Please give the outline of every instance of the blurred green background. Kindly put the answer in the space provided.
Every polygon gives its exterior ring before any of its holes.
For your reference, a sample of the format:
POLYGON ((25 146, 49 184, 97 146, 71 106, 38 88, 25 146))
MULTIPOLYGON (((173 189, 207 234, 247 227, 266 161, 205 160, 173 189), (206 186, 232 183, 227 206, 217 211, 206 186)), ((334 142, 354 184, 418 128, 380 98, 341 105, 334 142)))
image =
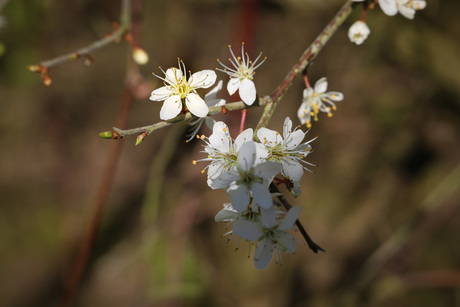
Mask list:
MULTIPOLYGON (((330 90, 344 92, 345 98, 331 119, 322 114, 306 137, 319 136, 307 161, 317 164, 315 174, 305 173, 302 183, 302 194, 296 199, 287 194, 290 204, 302 207, 301 220, 314 240, 327 251, 316 255, 302 244, 294 255, 283 255, 284 265, 271 264, 265 271, 255 269, 246 244, 226 243, 224 223, 214 223, 214 216, 228 200, 225 191, 208 189, 201 171, 205 164, 192 165, 192 160, 203 158, 201 142, 185 143, 186 125, 178 125, 155 132, 135 148, 135 136, 121 141, 102 140, 97 134, 114 126, 129 66, 132 70, 129 45, 123 41, 94 52, 95 61, 88 67, 80 60, 51 68, 52 85, 45 88, 38 75, 28 71, 26 66, 73 51, 98 39, 111 31, 111 22, 119 20, 120 1, 52 1, 10 0, 1 8, 6 24, 0 30, 0 42, 4 50, 0 57, 0 306, 56 306, 61 301, 78 249, 89 226, 108 153, 114 141, 124 143, 105 208, 101 228, 73 306, 460 306, 460 29, 458 0, 432 1, 412 19, 385 16, 378 7, 368 12, 367 21, 372 33, 362 47, 348 42, 347 28, 360 17, 361 8, 357 8, 308 69, 311 83, 326 75, 330 90)), ((257 71, 255 82, 260 96, 269 95, 344 2, 340 1, 291 0, 287 1, 157 1, 135 1, 135 23, 140 42, 150 56, 150 63, 129 74, 135 76, 134 97, 127 126, 133 128, 158 122, 161 103, 149 101, 150 91, 162 85, 151 73, 161 74, 159 67, 175 66, 179 56, 191 71, 217 68, 216 58, 228 59, 228 43, 238 48, 244 39, 253 58, 261 50, 268 59, 257 71), (250 6, 246 16, 243 5, 250 6)), ((297 123, 296 112, 302 99, 303 82, 299 78, 284 98, 268 128, 280 130, 286 115, 297 123)), ((240 113, 218 116, 229 124, 233 136, 237 135, 240 113)), ((255 127, 262 110, 249 109, 247 127, 255 127)), ((228 79, 220 72, 217 78, 228 79)))

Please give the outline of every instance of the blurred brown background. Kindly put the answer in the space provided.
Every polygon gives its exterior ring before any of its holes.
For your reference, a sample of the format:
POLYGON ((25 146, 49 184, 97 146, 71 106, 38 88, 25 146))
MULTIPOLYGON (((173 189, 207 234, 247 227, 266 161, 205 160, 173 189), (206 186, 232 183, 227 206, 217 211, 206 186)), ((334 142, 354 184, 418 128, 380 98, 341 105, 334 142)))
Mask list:
MULTIPOLYGON (((115 125, 130 55, 128 43, 112 44, 94 53, 95 62, 87 68, 80 59, 51 69, 52 85, 45 88, 38 75, 28 71, 26 66, 61 55, 91 43, 111 31, 110 23, 119 19, 120 1, 51 1, 9 0, 0 11, 7 23, 0 31, 0 42, 4 48, 0 61, 0 306, 56 306, 62 297, 78 247, 88 229, 107 156, 113 142, 124 142, 105 209, 100 231, 74 306, 460 306, 460 120, 460 29, 458 1, 429 1, 426 9, 417 13, 414 20, 385 16, 378 7, 367 14, 372 33, 362 47, 351 44, 346 36, 349 25, 361 16, 359 7, 330 41, 309 69, 310 82, 328 76, 329 89, 345 93, 332 119, 322 114, 306 137, 318 136, 308 161, 317 164, 315 174, 305 173, 301 197, 286 196, 293 205, 302 206, 301 220, 315 241, 327 251, 316 255, 303 245, 294 255, 283 255, 284 265, 272 264, 263 272, 254 268, 245 243, 235 252, 235 241, 226 244, 224 223, 214 223, 214 216, 228 199, 225 192, 208 189, 201 171, 205 164, 192 165, 192 160, 202 158, 200 142, 185 143, 186 125, 179 125, 158 131, 134 147, 135 136, 121 141, 105 141, 97 135, 115 125)), ((216 68, 216 58, 228 59, 228 43, 239 49, 239 42, 244 38, 253 58, 261 50, 268 59, 257 71, 255 82, 260 96, 269 95, 344 2, 304 0, 244 2, 208 0, 204 1, 134 1, 141 9, 133 16, 140 43, 150 55, 150 62, 139 69, 136 91, 127 126, 131 128, 158 122, 161 103, 148 101, 150 91, 162 85, 151 73, 175 65, 179 56, 191 71, 216 68), (244 4, 250 6, 248 15, 244 15, 244 4)), ((269 127, 279 131, 286 115, 295 120, 304 85, 299 78, 281 103, 269 127)), ((232 126, 232 135, 236 136, 239 114, 218 116, 232 126)), ((247 127, 254 127, 262 110, 249 109, 247 127)), ((220 72, 217 77, 227 80, 220 72)))

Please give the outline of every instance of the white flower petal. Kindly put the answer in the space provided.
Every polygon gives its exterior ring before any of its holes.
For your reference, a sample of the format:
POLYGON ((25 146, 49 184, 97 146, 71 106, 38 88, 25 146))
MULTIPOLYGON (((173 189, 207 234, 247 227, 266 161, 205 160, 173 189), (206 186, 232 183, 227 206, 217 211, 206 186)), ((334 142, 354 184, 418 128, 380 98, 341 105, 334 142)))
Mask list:
POLYGON ((230 149, 231 138, 230 135, 228 127, 224 122, 220 121, 214 124, 213 128, 213 132, 209 138, 209 143, 210 141, 211 146, 220 152, 228 153, 230 149))
POLYGON ((256 241, 263 235, 263 231, 261 229, 256 223, 246 220, 238 220, 232 225, 233 232, 242 238, 251 241, 256 241))
POLYGON ((273 147, 277 145, 278 144, 282 143, 283 139, 280 134, 276 131, 262 127, 258 130, 257 135, 259 139, 260 142, 264 145, 269 147, 273 147))
POLYGON ((235 151, 239 151, 242 145, 249 141, 252 141, 253 135, 253 130, 252 128, 248 128, 239 134, 237 138, 235 139, 234 143, 234 147, 235 151))
POLYGON ((277 245, 278 249, 286 253, 291 253, 295 252, 298 248, 297 242, 293 236, 287 233, 283 234, 278 237, 277 245))
POLYGON ((396 0, 379 0, 379 4, 384 13, 389 16, 393 16, 397 14, 398 10, 397 11, 396 0))
POLYGON ((301 164, 295 160, 291 159, 284 159, 280 162, 282 163, 284 175, 290 179, 288 180, 295 181, 300 181, 301 178, 304 172, 301 164))
POLYGON ((256 99, 256 90, 255 85, 253 81, 248 79, 243 79, 239 88, 239 94, 243 102, 247 105, 252 105, 256 99))
POLYGON ((194 115, 198 117, 204 117, 208 114, 209 110, 209 109, 204 100, 198 95, 194 93, 190 93, 186 96, 185 101, 185 103, 189 111, 194 115))
POLYGON ((412 8, 416 10, 421 10, 425 8, 426 6, 426 1, 424 0, 413 0, 412 3, 412 8))
POLYGON ((283 137, 285 138, 289 137, 288 136, 292 131, 292 122, 289 117, 286 117, 283 126, 283 137))
POLYGON ((190 86, 194 88, 208 88, 214 84, 217 78, 217 77, 216 73, 212 70, 203 70, 198 72, 197 72, 192 75, 189 80, 189 86, 190 86))
POLYGON ((405 18, 413 20, 415 16, 415 9, 411 8, 412 7, 408 7, 405 5, 399 5, 398 9, 399 13, 405 17, 405 18))
POLYGON ((267 209, 261 208, 260 209, 260 210, 262 218, 262 224, 267 228, 272 228, 279 224, 278 220, 277 219, 278 212, 276 208, 273 206, 267 209))
POLYGON ((229 95, 233 95, 239 88, 241 83, 238 78, 230 78, 230 79, 227 85, 227 88, 229 95))
POLYGON ((239 216, 239 214, 234 210, 232 210, 228 208, 223 208, 225 209, 220 210, 215 217, 215 221, 218 222, 223 221, 236 220, 239 216))
POLYGON ((314 87, 314 91, 319 94, 321 93, 325 93, 327 89, 328 84, 327 79, 326 77, 323 77, 316 82, 314 87))
POLYGON ((227 192, 231 203, 234 209, 238 211, 238 212, 242 212, 246 210, 249 204, 250 200, 250 194, 247 188, 244 186, 233 185, 228 188, 227 192))
POLYGON ((264 184, 258 183, 256 182, 251 184, 251 190, 254 200, 260 207, 268 209, 269 208, 273 205, 273 200, 270 192, 267 186, 264 184))
POLYGON ((300 145, 302 142, 305 136, 305 134, 304 132, 300 130, 297 130, 289 134, 289 136, 285 139, 283 144, 285 149, 293 149, 300 145))
POLYGON ((259 269, 264 269, 267 267, 271 260, 273 255, 274 249, 272 242, 269 240, 262 240, 257 247, 254 256, 254 263, 256 268, 259 269))
POLYGON ((284 230, 292 229, 293 228, 295 223, 299 216, 302 208, 294 206, 296 207, 292 207, 287 213, 285 217, 279 227, 279 229, 284 230))
POLYGON ((173 92, 170 87, 171 86, 164 86, 152 91, 150 98, 150 100, 155 101, 161 101, 165 100, 170 96, 174 93, 173 92))
POLYGON ((366 40, 370 33, 370 29, 364 21, 358 20, 349 28, 348 35, 350 41, 358 45, 360 45, 366 40))
POLYGON ((160 117, 162 120, 166 120, 171 119, 175 117, 181 112, 182 108, 182 101, 180 96, 178 95, 173 95, 168 98, 164 101, 163 105, 160 111, 160 117))
POLYGON ((174 68, 169 68, 165 73, 165 79, 169 84, 174 85, 179 83, 183 76, 182 72, 180 69, 176 68, 172 67, 174 68))
POLYGON ((279 173, 282 169, 282 165, 276 162, 273 162, 269 161, 271 162, 266 162, 256 165, 255 170, 255 174, 260 177, 266 179, 268 179, 274 176, 279 173))
POLYGON ((250 141, 242 145, 239 151, 238 158, 238 162, 242 169, 246 171, 247 171, 253 167, 256 157, 256 147, 254 142, 250 141))
POLYGON ((344 95, 340 92, 336 92, 335 91, 331 92, 328 92, 326 96, 327 98, 333 101, 342 101, 344 99, 344 95))

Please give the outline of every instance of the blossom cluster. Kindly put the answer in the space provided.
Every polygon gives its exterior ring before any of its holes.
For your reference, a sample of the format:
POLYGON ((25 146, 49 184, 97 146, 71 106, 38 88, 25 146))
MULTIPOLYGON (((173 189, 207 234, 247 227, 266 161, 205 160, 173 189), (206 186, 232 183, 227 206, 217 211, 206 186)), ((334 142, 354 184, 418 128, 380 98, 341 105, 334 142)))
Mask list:
POLYGON ((300 179, 310 163, 303 160, 311 151, 310 141, 304 142, 305 133, 297 128, 292 129, 292 122, 288 116, 284 123, 282 137, 279 132, 266 128, 259 129, 256 134, 260 142, 253 141, 253 129, 249 128, 243 131, 233 140, 225 123, 220 121, 214 124, 212 133, 207 139, 203 138, 206 144, 203 151, 208 157, 198 161, 210 163, 206 166, 207 174, 207 184, 213 189, 225 189, 230 200, 216 216, 216 221, 226 221, 234 228, 227 234, 236 235, 242 239, 253 242, 256 246, 254 261, 256 268, 263 269, 268 265, 274 254, 277 261, 282 262, 280 252, 291 253, 297 249, 296 239, 286 232, 292 228, 300 213, 300 208, 293 207, 286 213, 281 212, 274 203, 269 187, 277 174, 281 175, 286 181, 290 181, 294 195, 300 193, 300 179))
MULTIPOLYGON (((207 184, 213 189, 225 189, 230 200, 216 216, 216 221, 225 221, 233 229, 227 233, 231 238, 238 237, 238 241, 245 240, 255 245, 254 261, 256 268, 263 269, 269 264, 274 254, 277 262, 282 262, 281 252, 292 253, 297 250, 297 240, 286 231, 293 229, 301 209, 293 206, 287 212, 280 210, 274 201, 269 186, 274 182, 285 182, 295 197, 300 194, 300 181, 306 168, 314 165, 304 160, 311 151, 310 141, 304 142, 306 132, 294 127, 290 117, 285 118, 282 133, 266 128, 260 128, 256 133, 250 128, 243 131, 234 139, 230 135, 228 126, 222 121, 216 122, 209 114, 209 107, 222 106, 227 102, 217 95, 223 87, 222 79, 202 99, 197 89, 212 87, 218 78, 213 70, 203 70, 195 73, 187 72, 184 62, 178 59, 178 68, 172 67, 163 72, 165 77, 156 76, 165 84, 151 93, 151 101, 164 101, 159 117, 164 120, 171 119, 188 110, 194 116, 189 123, 192 127, 188 142, 197 134, 203 123, 213 131, 209 137, 200 137, 206 144, 203 151, 208 156, 198 161, 210 163, 204 168, 207 172, 207 184)), ((266 60, 261 58, 261 54, 252 62, 244 49, 244 43, 241 49, 241 56, 236 56, 229 45, 231 57, 229 66, 224 65, 218 60, 224 69, 216 69, 230 76, 227 86, 228 95, 233 95, 238 91, 240 97, 246 105, 253 105, 257 98, 257 93, 254 78, 255 70, 266 60)), ((343 94, 339 92, 326 92, 328 84, 326 78, 320 78, 312 89, 307 80, 302 100, 298 112, 298 117, 301 124, 311 128, 311 119, 317 120, 320 111, 332 116, 331 110, 336 110, 335 102, 343 100, 343 94)))
MULTIPOLYGON (((389 16, 393 16, 399 13, 408 19, 414 19, 416 11, 424 9, 426 6, 425 0, 379 0, 378 3, 380 7, 385 14, 389 16)), ((365 2, 366 4, 361 19, 353 23, 353 25, 349 28, 348 35, 350 41, 358 45, 360 45, 366 40, 370 33, 370 29, 365 21, 368 0, 351 0, 354 2, 365 2)), ((372 0, 371 3, 375 3, 372 0)))

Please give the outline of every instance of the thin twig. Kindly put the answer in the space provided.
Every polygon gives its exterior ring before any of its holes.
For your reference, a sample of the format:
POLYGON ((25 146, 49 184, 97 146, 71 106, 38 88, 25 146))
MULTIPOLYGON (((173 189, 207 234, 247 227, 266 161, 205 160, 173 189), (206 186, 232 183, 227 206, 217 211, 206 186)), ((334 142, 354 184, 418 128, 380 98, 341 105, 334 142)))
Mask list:
POLYGON ((86 46, 69 53, 47 60, 42 61, 37 64, 29 65, 29 71, 40 73, 42 79, 45 85, 49 86, 52 82, 49 74, 50 68, 67 62, 82 58, 92 61, 91 53, 111 43, 119 41, 122 36, 128 31, 130 30, 131 22, 131 0, 122 0, 121 2, 120 23, 115 30, 101 39, 94 42, 86 46))
MULTIPOLYGON (((309 247, 313 252, 318 253, 318 251, 322 251, 325 252, 325 250, 315 243, 308 234, 307 232, 299 220, 297 218, 296 223, 296 224, 299 230, 305 239, 309 247)), ((276 193, 278 200, 282 203, 286 210, 288 210, 292 207, 282 194, 275 184, 271 183, 270 188, 270 189, 272 193, 276 193)))
POLYGON ((346 2, 334 17, 317 37, 314 41, 304 52, 298 61, 288 73, 280 85, 274 90, 270 96, 269 103, 265 106, 263 114, 255 130, 255 132, 262 127, 267 125, 277 106, 285 94, 291 87, 295 78, 300 75, 317 56, 328 41, 351 13, 353 3, 351 0, 347 0, 346 2))
MULTIPOLYGON (((101 136, 105 135, 109 136, 106 138, 112 138, 117 139, 132 135, 138 135, 142 133, 146 133, 148 135, 157 130, 167 127, 176 123, 188 121, 194 117, 190 112, 184 113, 186 114, 181 114, 174 118, 169 120, 156 123, 151 125, 130 129, 125 130, 113 127, 111 132, 103 132, 100 134, 101 136)), ((209 107, 209 115, 213 115, 215 114, 222 113, 222 110, 228 111, 243 110, 249 108, 246 104, 241 101, 226 104, 222 106, 209 107)), ((259 99, 259 104, 257 105, 264 106, 267 102, 267 97, 259 99)))
MULTIPOLYGON (((276 108, 277 105, 281 100, 283 96, 292 85, 295 78, 303 72, 311 62, 315 59, 327 42, 351 13, 353 2, 348 0, 346 2, 331 21, 328 24, 311 45, 307 48, 298 61, 290 71, 280 85, 275 89, 271 95, 259 99, 259 103, 252 106, 260 106, 264 107, 264 111, 254 133, 256 133, 258 129, 267 125, 276 108)), ((190 120, 193 116, 188 112, 178 116, 173 119, 134 129, 124 130, 114 127, 111 132, 102 132, 99 136, 110 139, 116 139, 131 135, 138 135, 145 132, 148 135, 154 131, 177 123, 190 120)), ((221 113, 223 107, 230 111, 248 109, 247 105, 240 101, 240 102, 229 103, 222 107, 210 107, 208 116, 221 113)))
MULTIPOLYGON (((108 196, 113 182, 123 143, 121 142, 114 142, 108 151, 106 162, 99 185, 97 189, 93 204, 90 224, 81 244, 74 262, 71 269, 63 297, 59 305, 62 307, 71 306, 79 289, 91 255, 100 227, 108 196)), ((122 127, 126 126, 129 115, 133 97, 130 80, 133 70, 128 69, 119 109, 116 120, 116 124, 122 127)), ((121 19, 130 22, 131 8, 129 0, 122 0, 122 15, 121 19)), ((134 65, 131 60, 127 65, 134 65)))

